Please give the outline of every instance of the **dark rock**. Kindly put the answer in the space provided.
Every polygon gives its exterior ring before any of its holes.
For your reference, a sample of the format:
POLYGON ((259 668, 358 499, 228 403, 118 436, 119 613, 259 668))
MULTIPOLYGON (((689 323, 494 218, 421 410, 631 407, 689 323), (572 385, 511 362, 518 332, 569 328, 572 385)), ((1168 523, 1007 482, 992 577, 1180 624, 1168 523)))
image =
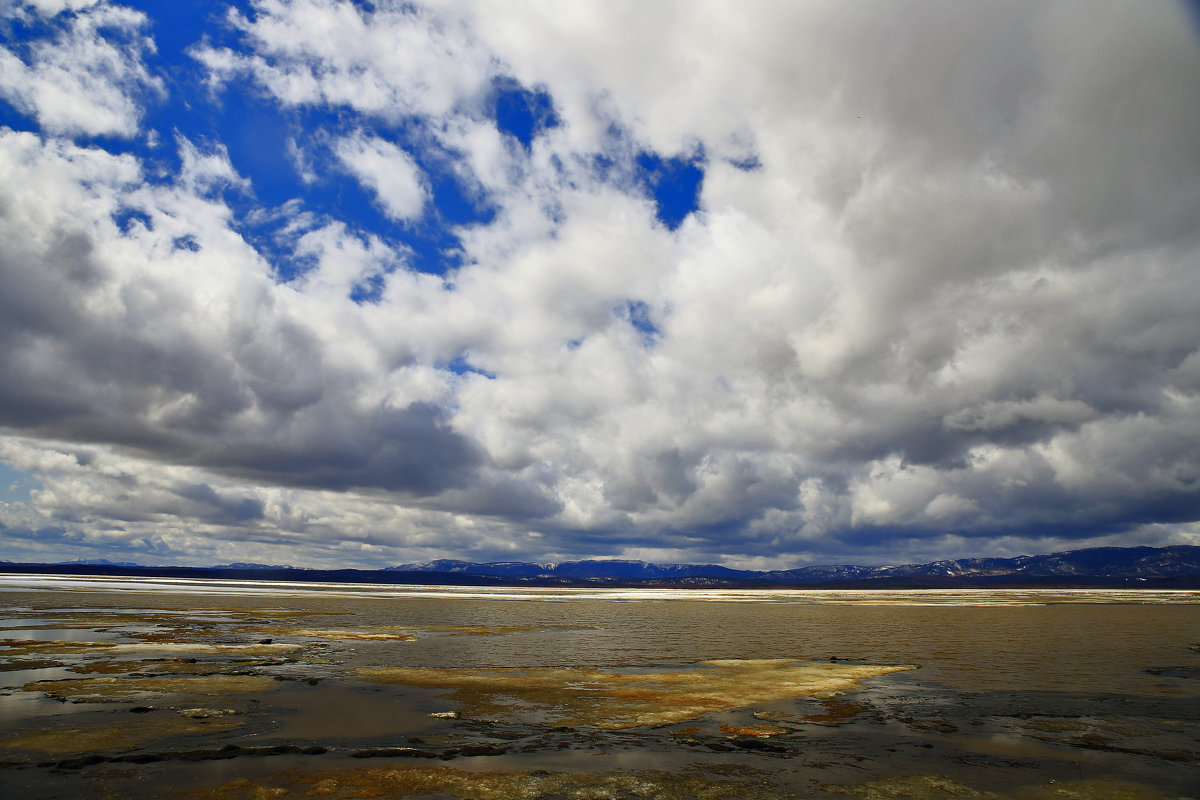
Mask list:
POLYGON ((64 769, 79 769, 97 764, 102 763, 108 760, 105 756, 99 755, 87 755, 63 760, 56 762, 42 762, 37 765, 40 767, 46 767, 64 769))
POLYGON ((349 755, 354 758, 401 757, 438 759, 442 755, 432 751, 407 747, 393 747, 391 748, 375 748, 353 752, 349 755))
POLYGON ((777 753, 787 753, 787 748, 757 738, 733 739, 731 744, 738 748, 762 752, 777 753))
POLYGON ((958 731, 958 727, 950 722, 943 720, 929 720, 925 721, 917 721, 909 723, 909 727, 916 730, 925 730, 946 733, 950 733, 958 731))
POLYGON ((1146 672, 1152 675, 1166 677, 1170 677, 1186 679, 1200 679, 1200 666, 1192 665, 1187 666, 1179 666, 1159 667, 1147 669, 1146 672))
POLYGON ((462 756, 470 757, 483 756, 496 756, 505 754, 508 751, 506 747, 495 745, 480 744, 465 746, 459 749, 462 756))
POLYGON ((123 762, 139 764, 152 763, 163 761, 168 759, 170 755, 159 753, 147 753, 145 754, 134 754, 120 757, 119 760, 123 762))

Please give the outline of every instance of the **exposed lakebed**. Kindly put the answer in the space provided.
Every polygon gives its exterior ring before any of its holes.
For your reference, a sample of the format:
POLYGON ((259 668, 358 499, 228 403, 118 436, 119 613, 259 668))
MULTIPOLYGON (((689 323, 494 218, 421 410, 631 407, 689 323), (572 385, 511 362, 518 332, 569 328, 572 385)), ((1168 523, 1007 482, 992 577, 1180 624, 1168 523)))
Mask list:
POLYGON ((79 580, 68 585, 26 577, 0 584, 0 795, 28 797, 309 797, 574 798, 798 797, 923 798, 1195 798, 1200 787, 1200 597, 1193 593, 893 593, 878 595, 791 592, 729 597, 671 593, 600 593, 489 597, 349 587, 154 585, 79 580))

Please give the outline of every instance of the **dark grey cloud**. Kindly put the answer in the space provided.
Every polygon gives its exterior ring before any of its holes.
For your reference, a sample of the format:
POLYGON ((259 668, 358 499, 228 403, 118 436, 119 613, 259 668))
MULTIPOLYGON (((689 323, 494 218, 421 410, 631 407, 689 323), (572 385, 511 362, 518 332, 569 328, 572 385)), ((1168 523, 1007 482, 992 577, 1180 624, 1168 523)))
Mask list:
MULTIPOLYGON (((378 488, 425 497, 467 482, 483 458, 477 447, 449 427, 444 413, 429 403, 415 402, 399 408, 362 404, 356 397, 370 378, 324 360, 321 341, 299 322, 272 312, 263 285, 249 286, 263 295, 245 318, 214 320, 218 328, 196 326, 197 288, 185 277, 129 280, 102 264, 90 233, 55 228, 39 238, 13 237, 0 244, 0 338, 9 344, 0 353, 0 425, 59 439, 127 446, 155 459, 195 465, 264 482, 332 489, 378 488)), ((0 208, 0 223, 14 231, 22 222, 0 208)))
POLYGON ((473 477, 473 469, 482 463, 482 455, 472 443, 446 426, 440 409, 419 402, 402 409, 374 409, 356 418, 347 414, 345 404, 326 405, 289 420, 285 435, 223 446, 216 452, 203 454, 201 464, 259 480, 282 481, 290 484, 328 489, 375 488, 427 496, 465 483, 473 477))
POLYGON ((233 523, 245 523, 262 519, 264 515, 264 507, 261 499, 253 497, 225 497, 218 493, 207 483, 199 483, 182 486, 176 491, 180 497, 211 507, 219 512, 223 519, 233 523))

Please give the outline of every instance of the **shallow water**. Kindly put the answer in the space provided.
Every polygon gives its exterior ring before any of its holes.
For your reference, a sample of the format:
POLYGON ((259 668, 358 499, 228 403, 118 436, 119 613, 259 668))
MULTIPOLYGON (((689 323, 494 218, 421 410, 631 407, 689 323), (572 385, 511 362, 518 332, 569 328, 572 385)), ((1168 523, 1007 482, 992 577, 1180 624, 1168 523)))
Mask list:
POLYGON ((842 797, 887 798, 1194 797, 1200 794, 1200 592, 1054 590, 865 592, 480 589, 0 576, 0 796, 44 797, 842 797))

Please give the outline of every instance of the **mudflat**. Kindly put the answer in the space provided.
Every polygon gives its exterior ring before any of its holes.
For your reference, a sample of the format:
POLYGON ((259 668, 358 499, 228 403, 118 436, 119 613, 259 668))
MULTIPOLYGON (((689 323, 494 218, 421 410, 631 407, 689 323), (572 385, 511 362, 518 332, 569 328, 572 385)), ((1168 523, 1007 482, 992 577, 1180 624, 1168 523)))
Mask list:
POLYGON ((391 587, 92 580, 2 576, 0 588, 0 795, 29 798, 257 797, 622 798, 1175 798, 1200 796, 1200 592, 1074 591, 847 592, 493 591, 391 587))

